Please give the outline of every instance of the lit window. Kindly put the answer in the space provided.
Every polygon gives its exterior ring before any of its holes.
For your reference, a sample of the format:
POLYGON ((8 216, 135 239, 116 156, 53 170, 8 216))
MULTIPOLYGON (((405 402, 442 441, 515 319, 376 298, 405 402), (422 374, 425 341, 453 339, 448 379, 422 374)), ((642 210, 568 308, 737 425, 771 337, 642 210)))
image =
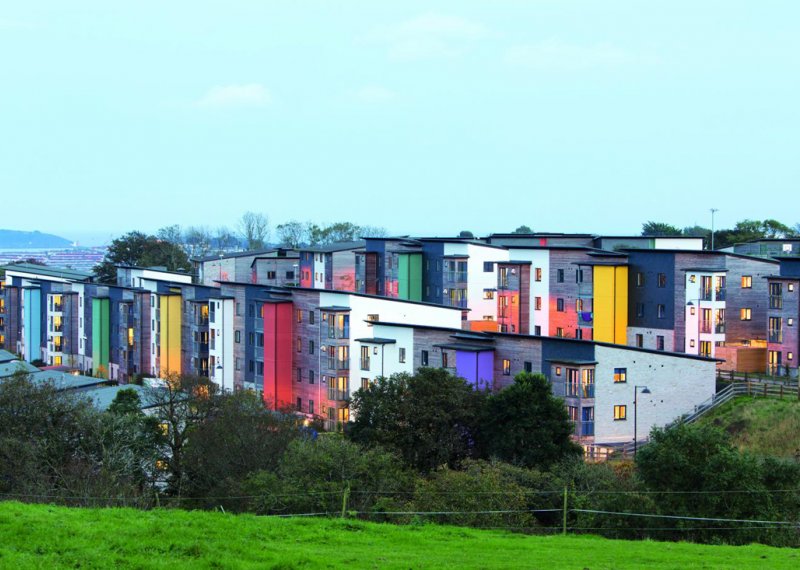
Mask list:
POLYGON ((511 374, 511 364, 509 359, 503 359, 502 363, 503 367, 503 375, 507 376, 511 374))
POLYGON ((401 363, 405 363, 406 359, 406 349, 402 347, 398 349, 399 361, 401 363))
POLYGON ((557 327, 556 332, 556 337, 563 337, 564 335, 564 329, 561 327, 557 327))
POLYGON ((787 318, 787 326, 793 326, 793 323, 794 319, 792 318, 787 318))
POLYGON ((616 421, 627 420, 627 405, 614 405, 614 420, 616 421))
POLYGON ((696 275, 690 275, 689 280, 691 283, 695 283, 696 281, 696 275))
POLYGON ((747 275, 743 275, 741 279, 741 287, 744 288, 752 288, 752 276, 747 275))
POLYGON ((484 292, 483 298, 486 299, 494 299, 494 290, 489 289, 485 289, 484 292))
POLYGON ((557 298, 556 309, 559 313, 564 311, 564 299, 562 298, 557 298))
POLYGON ((614 383, 623 383, 627 382, 627 368, 614 368, 614 383))
POLYGON ((555 369, 555 373, 557 376, 561 376, 562 370, 563 369, 559 366, 556 366, 555 369))
POLYGON ((536 269, 535 267, 535 281, 540 282, 542 281, 542 269, 537 267, 536 269))
POLYGON ((301 309, 297 309, 296 312, 296 320, 298 323, 302 323, 302 320, 303 312, 301 309))
POLYGON ((542 308, 542 297, 538 296, 536 297, 535 298, 535 310, 541 310, 542 308))
POLYGON ((787 356, 787 360, 791 361, 792 359, 793 361, 793 354, 792 352, 788 352, 787 356))
POLYGON ((751 312, 751 308, 741 308, 740 311, 740 320, 745 321, 750 321, 752 316, 751 312))
POLYGON ((695 341, 696 340, 692 339, 690 341, 690 347, 693 348, 695 347, 695 341))
POLYGON ((789 283, 788 285, 787 283, 787 288, 788 292, 793 292, 794 290, 794 285, 793 283, 789 283))

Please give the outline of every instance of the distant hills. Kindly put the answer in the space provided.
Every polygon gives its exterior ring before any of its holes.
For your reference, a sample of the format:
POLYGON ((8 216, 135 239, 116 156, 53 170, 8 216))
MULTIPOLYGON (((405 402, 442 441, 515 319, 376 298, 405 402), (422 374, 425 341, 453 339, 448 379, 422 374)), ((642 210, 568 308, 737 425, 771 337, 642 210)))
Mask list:
POLYGON ((0 229, 0 249, 27 249, 34 248, 38 249, 67 248, 72 246, 72 242, 64 238, 51 234, 44 233, 37 231, 32 232, 0 229))

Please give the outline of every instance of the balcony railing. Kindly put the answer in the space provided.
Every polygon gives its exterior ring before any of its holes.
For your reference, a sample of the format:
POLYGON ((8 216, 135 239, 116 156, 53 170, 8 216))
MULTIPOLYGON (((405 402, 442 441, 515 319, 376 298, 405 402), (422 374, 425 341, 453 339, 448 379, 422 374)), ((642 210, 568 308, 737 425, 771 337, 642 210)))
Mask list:
POLYGON ((566 387, 566 397, 589 398, 595 398, 595 384, 582 384, 568 383, 566 387))
POLYGON ((769 300, 769 309, 782 309, 782 295, 770 295, 769 300))
POLYGON ((699 329, 700 333, 711 333, 713 328, 712 323, 709 321, 701 321, 699 325, 699 329))
POLYGON ((700 293, 700 300, 709 301, 712 299, 712 290, 710 289, 702 289, 700 293))
POLYGON ((349 395, 348 391, 336 389, 337 388, 328 388, 327 392, 327 396, 328 400, 335 401, 346 401, 349 399, 349 395))
POLYGON ((715 333, 718 334, 724 334, 726 330, 726 323, 724 322, 720 322, 715 324, 715 333))
POLYGON ((717 289, 715 292, 715 299, 718 301, 722 301, 726 300, 726 289, 717 289))
POLYGON ((62 324, 58 325, 53 325, 52 327, 52 331, 55 332, 63 332, 64 328, 63 322, 62 324))
POLYGON ((578 314, 578 326, 593 326, 593 313, 590 311, 579 311, 578 314))
POLYGON ((575 432, 577 436, 583 437, 590 436, 594 436, 594 421, 584 421, 582 422, 576 422, 576 427, 575 432))
POLYGON ((775 343, 779 343, 783 342, 782 337, 782 330, 769 330, 768 337, 768 342, 775 343))
POLYGON ((360 369, 365 371, 369 371, 370 369, 370 357, 366 357, 366 358, 362 357, 360 360, 360 369))
POLYGON ((328 339, 349 339, 349 326, 344 328, 336 327, 330 327, 329 325, 327 336, 328 339))
POLYGON ((349 359, 328 358, 323 361, 326 366, 326 370, 332 370, 336 371, 345 370, 349 370, 350 366, 349 359))
POLYGON ((445 303, 447 306, 461 308, 467 308, 467 299, 456 300, 445 297, 445 303))
POLYGON ((445 271, 443 274, 443 281, 446 283, 465 283, 468 281, 467 272, 465 271, 445 271))

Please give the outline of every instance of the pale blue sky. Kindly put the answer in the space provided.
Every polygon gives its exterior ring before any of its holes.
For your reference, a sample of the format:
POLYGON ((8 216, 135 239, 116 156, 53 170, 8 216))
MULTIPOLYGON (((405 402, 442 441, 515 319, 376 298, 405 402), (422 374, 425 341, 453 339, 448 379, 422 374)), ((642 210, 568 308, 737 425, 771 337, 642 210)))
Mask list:
POLYGON ((800 163, 800 8, 797 1, 656 1, 498 0, 479 2, 354 1, 322 2, 34 1, 2 2, 0 14, 0 190, 5 197, 1 226, 54 232, 72 238, 94 231, 104 235, 135 229, 150 231, 169 223, 231 225, 245 209, 265 211, 274 224, 293 218, 381 225, 396 233, 448 235, 467 228, 478 234, 511 230, 524 222, 538 230, 637 233, 643 220, 658 219, 681 225, 710 224, 709 207, 719 207, 718 228, 746 217, 774 217, 792 224, 800 221, 797 193, 800 163))

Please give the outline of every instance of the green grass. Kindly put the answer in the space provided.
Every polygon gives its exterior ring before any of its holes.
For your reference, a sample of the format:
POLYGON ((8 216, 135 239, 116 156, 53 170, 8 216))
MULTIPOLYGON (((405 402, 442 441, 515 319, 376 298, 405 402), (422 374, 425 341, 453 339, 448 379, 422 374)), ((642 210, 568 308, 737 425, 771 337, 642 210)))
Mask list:
POLYGON ((732 400, 701 418, 700 422, 720 427, 730 435, 733 443, 740 449, 760 454, 788 458, 794 457, 800 453, 800 402, 794 394, 783 399, 752 397, 740 397, 732 400))
POLYGON ((443 526, 399 526, 334 519, 280 519, 218 513, 163 510, 145 512, 127 509, 82 509, 0 502, 0 568, 47 568, 268 568, 281 569, 304 568, 533 568, 559 569, 692 568, 738 569, 749 568, 800 568, 800 550, 780 549, 756 545, 738 547, 697 545, 684 543, 611 541, 594 537, 536 537, 497 531, 485 531, 443 526))

